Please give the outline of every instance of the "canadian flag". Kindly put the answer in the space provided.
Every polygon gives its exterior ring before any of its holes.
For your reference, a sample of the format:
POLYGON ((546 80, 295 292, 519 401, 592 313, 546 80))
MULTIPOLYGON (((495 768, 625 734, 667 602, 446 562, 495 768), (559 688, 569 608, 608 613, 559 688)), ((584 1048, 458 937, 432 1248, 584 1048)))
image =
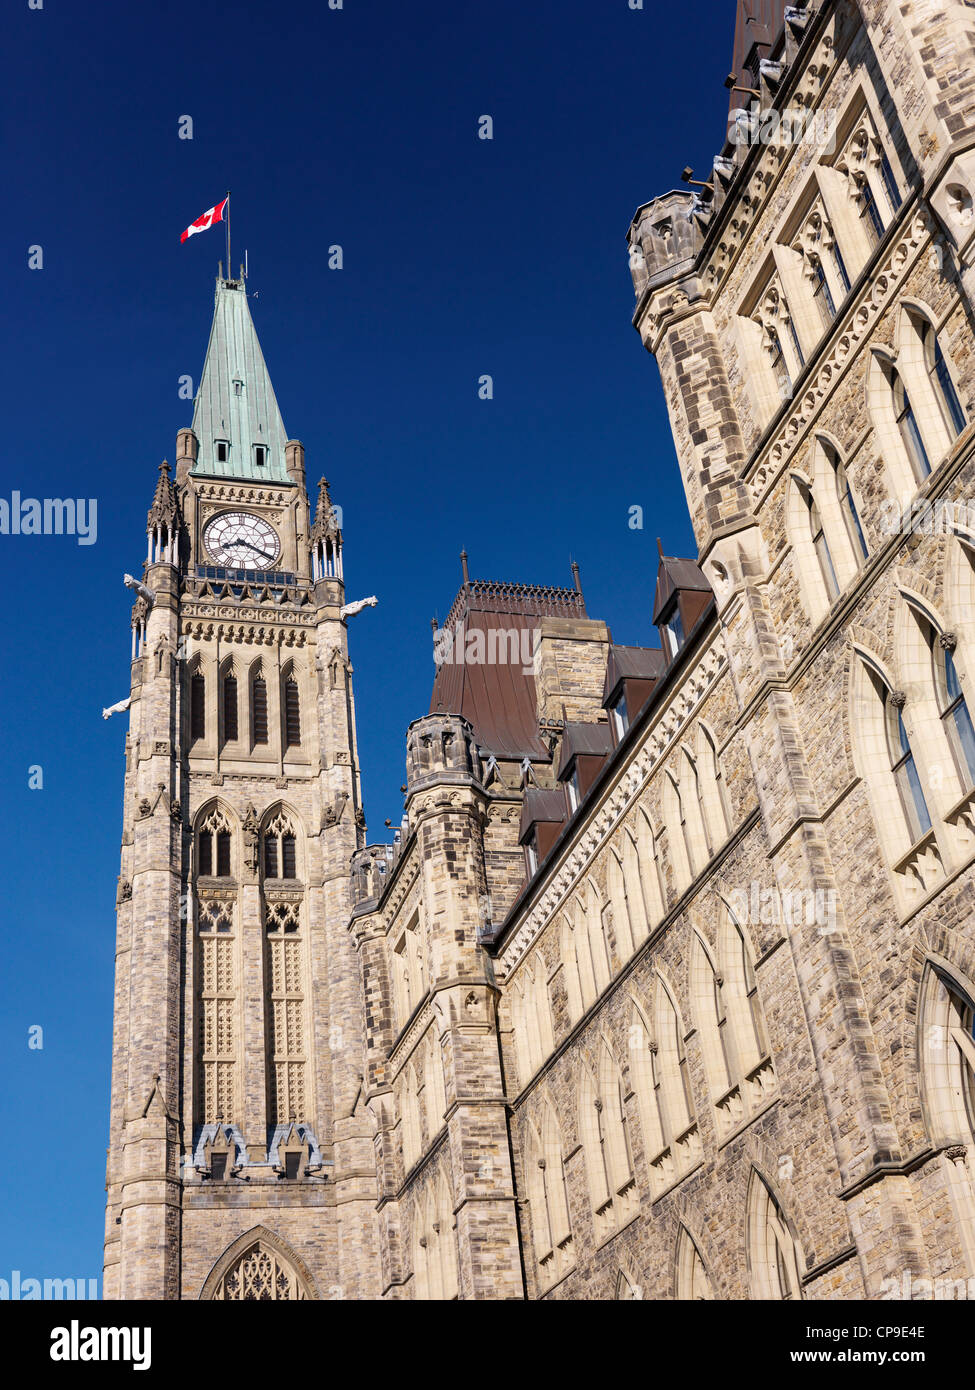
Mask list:
POLYGON ((209 229, 213 225, 224 220, 224 211, 229 201, 229 195, 224 200, 204 213, 182 232, 180 240, 183 244, 193 235, 209 229))

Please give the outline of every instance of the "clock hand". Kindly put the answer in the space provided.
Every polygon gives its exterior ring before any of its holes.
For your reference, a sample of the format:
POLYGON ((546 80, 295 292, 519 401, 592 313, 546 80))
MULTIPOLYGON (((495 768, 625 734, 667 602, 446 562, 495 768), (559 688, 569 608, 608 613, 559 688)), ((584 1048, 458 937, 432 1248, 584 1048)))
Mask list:
POLYGON ((274 558, 267 552, 262 550, 252 542, 249 542, 241 538, 227 543, 227 548, 232 547, 236 549, 242 548, 250 551, 266 561, 270 561, 274 558))
POLYGON ((269 553, 258 548, 255 544, 244 542, 245 546, 260 557, 266 560, 270 561, 274 558, 269 553))

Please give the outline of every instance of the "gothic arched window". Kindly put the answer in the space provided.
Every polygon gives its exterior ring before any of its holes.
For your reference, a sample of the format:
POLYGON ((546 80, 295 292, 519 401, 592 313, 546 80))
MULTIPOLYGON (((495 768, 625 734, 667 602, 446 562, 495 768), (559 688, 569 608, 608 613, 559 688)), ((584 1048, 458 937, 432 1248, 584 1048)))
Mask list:
POLYGON ((931 1137, 938 1141, 951 1139, 975 1142, 975 1007, 968 991, 956 982, 946 971, 928 962, 922 980, 919 1037, 919 1049, 931 1137))
POLYGON ((749 1255, 754 1297, 761 1300, 796 1301, 802 1298, 800 1274, 801 1261, 798 1243, 777 1201, 760 1175, 753 1169, 749 1186, 748 1203, 748 1231, 749 1255))
POLYGON ((902 375, 899 371, 893 369, 891 378, 896 422, 917 480, 922 482, 931 471, 931 463, 924 442, 913 406, 902 375))
POLYGON ((303 1282, 289 1262, 265 1242, 257 1241, 235 1260, 220 1279, 212 1295, 215 1301, 303 1301, 309 1298, 303 1282))
POLYGON ((903 697, 896 697, 888 688, 882 694, 891 771, 898 789, 903 812, 909 826, 911 843, 915 843, 931 829, 932 824, 910 742, 903 720, 903 697))
POLYGON ((836 309, 832 294, 821 259, 814 255, 811 259, 811 276, 813 283, 813 295, 824 330, 830 328, 836 315, 836 309))
POLYGON ((199 1023, 197 1116, 201 1123, 225 1122, 236 1123, 240 1118, 237 1112, 237 1064, 235 903, 231 900, 207 899, 197 904, 198 991, 197 998, 199 1023))
POLYGON ((768 329, 768 348, 770 367, 782 400, 791 398, 793 387, 793 383, 778 331, 774 329, 768 329))
POLYGON ((713 1297, 711 1285, 704 1262, 695 1242, 689 1234, 686 1228, 682 1225, 679 1233, 676 1258, 676 1272, 675 1287, 677 1299, 687 1301, 711 1301, 713 1297))
POLYGON ((297 879, 297 862, 296 837, 291 822, 285 814, 279 813, 265 827, 263 839, 264 847, 264 874, 266 878, 297 879))
POLYGON ((239 736, 238 703, 238 685, 233 666, 229 664, 224 670, 222 685, 223 743, 237 742, 239 736))
POLYGON ((585 1155, 593 1217, 597 1238, 605 1235, 618 1227, 631 1212, 636 1201, 632 1162, 621 1073, 605 1040, 600 1040, 596 1074, 583 1066, 580 1099, 580 1134, 585 1155))
POLYGON ((251 681, 251 717, 252 739, 255 745, 268 745, 268 716, 267 685, 261 668, 258 669, 251 681))
POLYGON ((705 1067, 721 1134, 726 1135, 759 1109, 774 1088, 775 1080, 759 991, 749 945, 739 924, 723 903, 714 957, 697 932, 693 934, 690 983, 693 1007, 700 1031, 705 1067))
POLYGON ((562 965, 562 975, 566 992, 568 1019, 570 1025, 574 1024, 582 1015, 588 1005, 584 998, 579 964, 576 929, 568 921, 564 919, 560 935, 560 950, 562 965))
POLYGON ((807 513, 809 530, 828 598, 831 604, 838 596, 840 591, 835 569, 819 507, 811 489, 801 483, 797 483, 804 507, 807 513))
POLYGON ((970 1269, 975 1261, 975 1188, 973 1184, 971 1155, 975 1133, 975 988, 949 971, 947 962, 935 964, 928 960, 920 984, 917 1040, 925 1114, 931 1142, 946 1146, 939 1161, 952 1206, 964 1258, 970 1269))
POLYGON ((267 965, 267 1038, 269 1097, 269 1120, 276 1124, 307 1120, 305 1074, 307 1060, 304 1013, 305 987, 300 905, 294 903, 270 902, 265 905, 265 926, 267 965))
POLYGON ((975 783, 975 730, 967 704, 961 688, 952 645, 942 636, 934 648, 940 694, 942 699, 942 719, 963 785, 968 789, 975 783))
POLYGON ((204 739, 206 735, 206 689, 205 676, 198 671, 192 675, 190 683, 190 735, 192 740, 204 739))
POLYGON ((284 682, 285 748, 301 745, 300 701, 298 681, 293 671, 284 682))
POLYGON ((203 821, 198 831, 197 842, 197 874, 201 876, 232 877, 232 836, 229 821, 221 809, 215 807, 203 821))
POLYGON ((858 568, 868 556, 868 551, 848 476, 847 469, 838 452, 830 447, 826 447, 825 451, 828 462, 832 468, 836 485, 836 491, 850 543, 858 568))
POLYGON ((293 823, 285 810, 278 810, 264 827, 263 840, 266 1007, 266 1047, 270 1122, 278 1124, 311 1120, 306 1084, 306 1072, 309 1058, 305 1011, 306 989, 305 919, 302 891, 295 881, 297 877, 296 837, 293 823))
POLYGON ((669 992, 658 977, 654 984, 656 997, 655 1032, 652 1037, 642 1013, 634 1002, 630 1015, 629 1034, 629 1065, 631 1085, 636 1092, 654 1195, 659 1195, 698 1162, 701 1150, 694 1112, 682 1029, 677 1011, 669 992))
POLYGON ((539 1130, 529 1122, 525 1156, 525 1170, 535 1256, 538 1266, 540 1284, 544 1290, 561 1278, 571 1264, 571 1246, 572 1238, 565 1182, 562 1147, 558 1123, 550 1104, 544 1103, 539 1130))
POLYGON ((951 437, 955 438, 964 431, 968 423, 937 335, 932 325, 926 318, 917 322, 927 371, 933 394, 937 400, 943 416, 945 425, 951 437))

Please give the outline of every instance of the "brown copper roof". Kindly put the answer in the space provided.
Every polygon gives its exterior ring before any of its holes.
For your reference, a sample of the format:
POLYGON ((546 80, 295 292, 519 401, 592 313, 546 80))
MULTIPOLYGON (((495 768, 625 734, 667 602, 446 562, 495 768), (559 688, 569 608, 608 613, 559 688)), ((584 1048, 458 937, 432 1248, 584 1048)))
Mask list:
POLYGON ((519 840, 523 839, 530 827, 538 823, 561 824, 567 819, 567 808, 563 788, 548 789, 528 788, 525 793, 520 821, 519 840))
POLYGON ((576 589, 474 580, 462 584, 440 633, 452 637, 447 647, 448 659, 439 660, 429 713, 448 712, 461 714, 472 723, 479 748, 498 757, 549 761, 549 749, 539 735, 536 690, 532 672, 533 633, 540 617, 586 618, 584 598, 576 589), (464 660, 471 649, 471 634, 479 630, 486 660, 464 660), (517 660, 506 659, 510 650, 505 639, 516 632, 519 649, 517 660), (492 650, 498 659, 490 660, 492 650))
MULTIPOLYGON (((738 0, 732 66, 730 71, 734 72, 742 87, 756 87, 757 67, 754 72, 748 72, 745 66, 757 45, 757 55, 758 59, 767 58, 784 24, 785 0, 738 0)), ((742 92, 731 92, 730 108, 747 107, 752 99, 742 92)))
POLYGON ((659 648, 632 647, 612 645, 610 649, 604 686, 604 704, 613 693, 621 680, 630 679, 649 681, 658 679, 663 673, 667 664, 665 653, 659 648))
POLYGON ((612 752, 613 742, 611 732, 608 723, 591 724, 579 722, 571 722, 566 725, 561 747, 561 754, 557 777, 562 778, 573 758, 578 754, 604 756, 612 752))
POLYGON ((711 593, 711 588, 703 573, 694 560, 661 556, 658 573, 652 621, 656 625, 664 609, 674 594, 679 590, 711 593))

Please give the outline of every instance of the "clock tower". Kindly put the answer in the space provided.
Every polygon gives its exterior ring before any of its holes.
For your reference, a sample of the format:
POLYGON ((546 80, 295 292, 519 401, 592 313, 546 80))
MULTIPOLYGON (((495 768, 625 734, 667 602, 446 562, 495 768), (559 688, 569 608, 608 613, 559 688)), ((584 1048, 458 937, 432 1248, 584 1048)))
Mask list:
POLYGON ((365 843, 348 645, 340 515, 322 479, 312 522, 302 443, 287 436, 251 317, 245 280, 217 280, 213 322, 191 426, 177 435, 175 476, 163 462, 149 515, 147 560, 132 617, 131 676, 117 920, 116 990, 104 1288, 108 1298, 370 1298, 378 1292, 373 1134, 360 1103, 365 1028, 359 971, 348 933, 351 855, 365 843))

